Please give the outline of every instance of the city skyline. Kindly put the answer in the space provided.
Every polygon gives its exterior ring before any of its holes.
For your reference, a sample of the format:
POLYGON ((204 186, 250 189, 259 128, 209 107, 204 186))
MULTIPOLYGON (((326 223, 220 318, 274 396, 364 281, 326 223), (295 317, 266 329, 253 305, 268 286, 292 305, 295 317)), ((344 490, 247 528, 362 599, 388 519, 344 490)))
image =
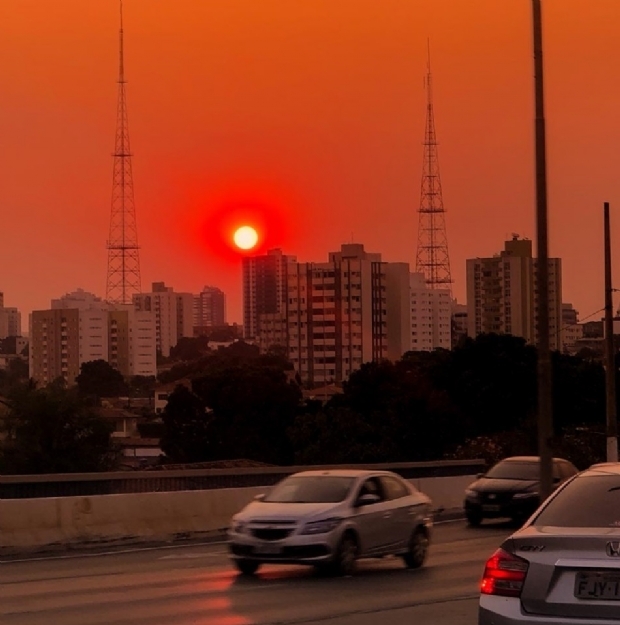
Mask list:
MULTIPOLYGON (((124 6, 132 139, 139 155, 134 162, 145 284, 162 279, 180 291, 194 291, 200 283, 216 284, 228 294, 229 321, 241 320, 241 258, 213 227, 224 207, 255 203, 268 219, 265 244, 310 262, 345 241, 355 240, 382 252, 387 261, 414 262, 425 109, 426 39, 431 38, 436 112, 455 295, 465 302, 465 259, 492 254, 513 231, 534 240, 533 148, 529 3, 522 0, 442 0, 391 1, 387 10, 377 12, 369 1, 286 4, 267 0, 258 11, 250 0, 209 7, 187 0, 172 3, 129 0, 124 6)), ((11 17, 8 36, 0 45, 6 57, 21 60, 0 69, 7 90, 0 102, 2 169, 7 178, 0 191, 4 226, 10 234, 0 252, 2 288, 11 304, 25 313, 45 307, 52 297, 80 286, 101 296, 104 290, 110 171, 116 90, 118 17, 117 2, 60 0, 49 8, 8 0, 4 11, 11 17)), ((619 205, 613 165, 620 123, 615 116, 620 96, 613 88, 620 13, 612 0, 545 0, 550 170, 550 253, 564 260, 564 295, 585 317, 602 307, 602 201, 619 205)))

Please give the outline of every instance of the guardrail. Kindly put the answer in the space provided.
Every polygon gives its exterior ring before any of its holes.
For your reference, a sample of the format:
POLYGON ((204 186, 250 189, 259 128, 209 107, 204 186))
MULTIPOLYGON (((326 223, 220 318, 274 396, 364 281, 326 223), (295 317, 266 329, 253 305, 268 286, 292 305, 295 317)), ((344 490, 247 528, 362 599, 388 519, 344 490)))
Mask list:
POLYGON ((272 486, 290 474, 305 470, 322 470, 347 468, 392 471, 409 480, 428 478, 472 475, 482 471, 486 464, 481 460, 408 463, 269 467, 238 469, 226 469, 117 472, 103 473, 0 476, 0 499, 23 499, 141 493, 147 493, 272 486))

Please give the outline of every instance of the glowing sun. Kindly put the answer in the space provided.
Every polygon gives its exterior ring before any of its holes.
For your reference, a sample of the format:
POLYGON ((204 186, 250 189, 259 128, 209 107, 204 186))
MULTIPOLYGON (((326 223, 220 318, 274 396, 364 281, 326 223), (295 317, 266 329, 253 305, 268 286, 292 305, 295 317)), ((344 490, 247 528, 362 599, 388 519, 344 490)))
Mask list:
POLYGON ((258 233, 252 226, 241 226, 235 232, 233 238, 235 245, 242 250, 250 250, 255 247, 258 241, 258 233))

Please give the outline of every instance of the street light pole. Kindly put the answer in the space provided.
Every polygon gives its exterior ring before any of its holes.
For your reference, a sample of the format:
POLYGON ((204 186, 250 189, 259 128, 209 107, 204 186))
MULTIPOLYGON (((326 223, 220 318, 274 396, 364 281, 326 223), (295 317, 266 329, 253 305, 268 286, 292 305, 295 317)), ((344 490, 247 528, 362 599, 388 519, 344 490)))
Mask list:
POLYGON ((611 248, 610 217, 609 203, 604 202, 604 255, 605 261, 604 265, 605 299, 605 353, 606 365, 605 369, 606 379, 606 421, 607 447, 606 458, 608 462, 618 462, 618 431, 616 401, 614 332, 613 331, 613 302, 611 248))
POLYGON ((549 314, 548 221, 547 196, 546 137, 544 106, 543 53, 542 20, 541 0, 532 0, 535 83, 535 149, 536 193, 537 257, 536 269, 537 307, 538 351, 538 441, 540 461, 540 497, 542 501, 550 495, 553 489, 552 458, 551 441, 553 430, 552 376, 550 341, 549 314))

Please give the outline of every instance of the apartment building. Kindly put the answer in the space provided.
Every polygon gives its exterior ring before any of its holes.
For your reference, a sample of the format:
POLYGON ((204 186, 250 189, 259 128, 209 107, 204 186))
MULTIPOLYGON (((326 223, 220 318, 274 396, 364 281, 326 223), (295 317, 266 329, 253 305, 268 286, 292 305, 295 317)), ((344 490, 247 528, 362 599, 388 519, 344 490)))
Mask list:
POLYGON ((263 351, 274 345, 285 346, 289 357, 304 383, 312 387, 342 381, 365 362, 399 358, 410 349, 411 320, 409 298, 409 266, 405 263, 382 263, 381 255, 366 252, 361 244, 346 244, 337 252, 331 252, 326 263, 306 263, 288 262, 285 286, 285 297, 280 310, 261 314, 259 318, 258 343, 263 351))
POLYGON ((181 337, 193 337, 194 311, 194 296, 190 293, 182 293, 174 292, 173 288, 166 286, 164 282, 154 282, 150 293, 137 294, 133 296, 133 303, 137 312, 151 312, 155 314, 156 334, 156 343, 157 351, 165 357, 169 357, 171 348, 175 346, 181 337))
POLYGON ((4 307, 4 294, 0 291, 0 340, 10 337, 17 337, 22 335, 21 326, 21 314, 16 307, 4 307))
POLYGON ((273 249, 262 255, 243 257, 242 271, 243 275, 243 325, 244 337, 250 340, 259 339, 259 320, 262 315, 271 315, 284 313, 286 308, 288 266, 296 263, 296 257, 284 255, 280 249, 273 249))
POLYGON ((131 306, 119 306, 108 312, 108 329, 109 363, 125 376, 155 376, 157 372, 156 349, 156 322, 155 315, 148 311, 137 311, 131 306))
POLYGON ((432 351, 436 349, 451 349, 452 345, 451 319, 452 311, 452 300, 450 291, 446 289, 430 289, 427 284, 423 273, 410 273, 411 349, 415 351, 432 351))
POLYGON ((226 323, 226 309, 225 305, 226 299, 225 293, 221 289, 211 286, 205 286, 200 293, 194 296, 193 321, 193 327, 207 329, 224 326, 226 323))
POLYGON ((583 325, 579 324, 578 313, 571 303, 562 303, 562 325, 561 329, 562 343, 562 352, 572 354, 577 351, 577 342, 583 338, 583 325))
MULTIPOLYGON (((534 345, 537 340, 537 328, 538 294, 536 273, 537 261, 532 254, 532 241, 514 236, 510 241, 506 241, 504 250, 497 255, 489 258, 467 259, 467 281, 468 335, 474 337, 482 333, 505 333, 522 337, 534 345)), ((548 260, 549 280, 549 297, 548 301, 551 344, 551 349, 561 349, 562 333, 562 311, 561 260, 556 257, 548 260)))
POLYGON ((52 309, 35 311, 30 316, 30 349, 29 356, 30 376, 40 383, 47 384, 62 376, 69 385, 74 384, 83 363, 96 360, 105 360, 126 376, 137 375, 156 376, 155 317, 151 312, 136 312, 132 306, 113 306, 90 293, 80 289, 52 301, 52 309))

